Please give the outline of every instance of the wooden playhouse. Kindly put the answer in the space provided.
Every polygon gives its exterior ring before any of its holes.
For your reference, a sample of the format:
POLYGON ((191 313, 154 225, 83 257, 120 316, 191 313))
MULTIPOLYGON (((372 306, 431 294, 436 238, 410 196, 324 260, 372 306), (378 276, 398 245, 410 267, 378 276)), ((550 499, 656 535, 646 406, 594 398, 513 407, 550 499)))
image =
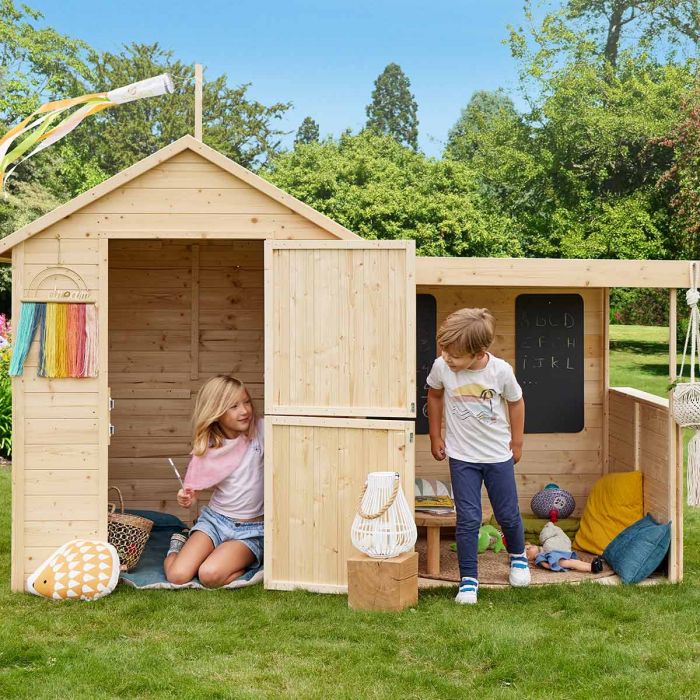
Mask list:
POLYGON ((608 387, 607 290, 613 286, 661 287, 671 289, 671 374, 675 368, 675 289, 687 286, 686 262, 416 258, 412 241, 366 241, 188 135, 0 241, 0 252, 13 266, 13 318, 18 318, 21 300, 48 298, 97 304, 99 361, 96 378, 50 379, 37 376, 37 341, 33 344, 22 376, 13 379, 12 589, 22 591, 27 576, 58 546, 75 537, 107 537, 108 486, 119 486, 128 507, 167 511, 190 521, 192 514, 179 509, 174 499, 178 486, 166 459, 171 456, 184 469, 190 447, 189 419, 196 390, 210 376, 227 372, 244 379, 265 418, 266 587, 346 591, 346 560, 351 553, 350 526, 367 472, 388 469, 401 472, 405 493, 411 503, 414 477, 448 478, 447 464, 431 459, 423 416, 425 366, 434 351, 434 328, 449 312, 464 306, 489 306, 499 322, 494 352, 523 367, 524 379, 533 386, 562 361, 573 378, 552 402, 530 389, 542 423, 526 436, 524 457, 517 468, 522 509, 527 510, 532 494, 551 480, 573 492, 580 513, 591 485, 605 472, 638 469, 644 473, 645 509, 664 521, 673 520, 673 539, 668 575, 673 582, 682 578, 682 471, 679 432, 668 417, 667 402, 641 392, 608 387), (548 433, 546 417, 556 418, 569 403, 575 407, 568 423, 548 433), (535 335, 522 332, 522 319, 551 326, 535 335), (556 328, 559 317, 575 324, 574 340, 556 328), (533 342, 550 354, 530 352, 533 342))

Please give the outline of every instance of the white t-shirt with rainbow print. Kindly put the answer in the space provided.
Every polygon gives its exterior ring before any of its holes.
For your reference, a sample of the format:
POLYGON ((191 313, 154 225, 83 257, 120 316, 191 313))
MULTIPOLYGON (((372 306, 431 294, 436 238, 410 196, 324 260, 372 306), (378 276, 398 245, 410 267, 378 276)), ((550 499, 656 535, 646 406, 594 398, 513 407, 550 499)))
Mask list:
POLYGON ((493 463, 506 461, 513 455, 510 447, 511 435, 507 407, 507 402, 518 401, 522 396, 522 390, 517 382, 512 367, 505 361, 488 353, 488 361, 484 369, 453 372, 440 356, 436 359, 427 380, 428 385, 436 390, 444 389, 444 410, 446 426, 445 448, 448 456, 459 460, 476 463, 493 463))

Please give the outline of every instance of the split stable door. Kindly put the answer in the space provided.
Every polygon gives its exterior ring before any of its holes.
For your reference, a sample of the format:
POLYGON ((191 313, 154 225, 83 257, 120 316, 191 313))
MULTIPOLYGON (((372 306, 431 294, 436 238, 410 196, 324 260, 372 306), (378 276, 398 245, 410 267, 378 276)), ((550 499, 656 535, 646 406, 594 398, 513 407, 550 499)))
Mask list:
POLYGON ((398 471, 408 502, 413 505, 414 479, 414 427, 416 392, 415 327, 415 243, 411 241, 266 241, 265 246, 265 587, 276 589, 302 588, 322 592, 347 591, 347 560, 354 552, 349 534, 367 474, 373 471, 398 471))

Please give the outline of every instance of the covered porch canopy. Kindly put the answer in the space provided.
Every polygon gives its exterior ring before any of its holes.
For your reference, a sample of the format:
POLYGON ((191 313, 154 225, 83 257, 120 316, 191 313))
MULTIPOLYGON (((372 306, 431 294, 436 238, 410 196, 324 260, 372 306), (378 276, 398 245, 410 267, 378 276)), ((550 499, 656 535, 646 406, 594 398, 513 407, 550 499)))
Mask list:
MULTIPOLYGON (((418 258, 416 266, 417 293, 431 295, 436 299, 437 325, 452 311, 465 306, 488 307, 497 319, 494 352, 516 366, 515 316, 516 300, 520 294, 576 294, 582 296, 585 315, 585 422, 581 432, 526 434, 524 454, 517 475, 521 510, 527 513, 532 495, 552 480, 574 493, 577 503, 576 514, 580 515, 592 484, 605 473, 638 470, 644 474, 644 509, 662 521, 673 521, 673 532, 668 571, 669 581, 682 580, 683 480, 683 448, 681 432, 669 414, 669 400, 631 388, 609 386, 609 290, 615 287, 668 289, 669 306, 668 322, 669 380, 677 378, 677 289, 689 287, 689 261, 477 258, 418 258)), ((446 468, 432 459, 427 435, 416 436, 416 475, 426 478, 448 478, 446 468)), ((484 511, 488 511, 488 502, 484 500, 484 511)))

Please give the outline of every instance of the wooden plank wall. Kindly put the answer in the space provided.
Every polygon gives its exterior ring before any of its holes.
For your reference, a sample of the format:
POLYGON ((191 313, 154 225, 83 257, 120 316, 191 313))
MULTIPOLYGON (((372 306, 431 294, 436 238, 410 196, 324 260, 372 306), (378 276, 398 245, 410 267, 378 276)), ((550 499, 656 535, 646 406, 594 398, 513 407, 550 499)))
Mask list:
POLYGON ((50 231, 65 238, 94 238, 101 234, 116 237, 145 238, 157 236, 166 239, 177 238, 191 240, 202 237, 230 239, 234 238, 257 239, 274 238, 333 239, 333 235, 195 153, 188 150, 175 156, 53 225, 50 231))
POLYGON ((410 436, 413 431, 413 422, 305 417, 269 416, 266 422, 266 444, 275 446, 266 460, 265 501, 272 506, 265 520, 266 557, 265 588, 288 589, 298 587, 321 592, 347 592, 347 559, 354 550, 351 543, 350 531, 367 473, 373 471, 397 471, 401 476, 403 489, 409 503, 413 503, 414 461, 410 436))
POLYGON ((609 472, 622 472, 633 471, 639 468, 639 453, 637 448, 640 427, 638 410, 638 406, 633 397, 617 390, 610 390, 609 395, 609 472))
POLYGON ((333 248, 322 250, 305 248, 306 241, 279 242, 271 251, 268 265, 272 292, 267 311, 272 340, 268 360, 268 383, 273 379, 267 399, 269 413, 303 415, 405 417, 411 415, 415 397, 415 332, 414 328, 415 304, 412 249, 403 242, 337 242, 333 248))
POLYGON ((610 422, 610 472, 621 472, 637 470, 642 471, 644 512, 650 513, 658 522, 672 522, 672 537, 667 572, 669 582, 680 582, 683 577, 683 524, 682 520, 683 474, 683 446, 682 431, 669 417, 669 400, 638 390, 629 388, 615 388, 609 390, 610 422))
POLYGON ((116 430, 110 450, 110 484, 120 488, 129 507, 169 511, 189 521, 196 514, 180 510, 175 500, 178 485, 166 460, 170 455, 184 471, 190 448, 190 419, 197 390, 208 377, 227 372, 242 379, 249 387, 258 411, 263 413, 263 238, 333 239, 332 235, 191 151, 185 151, 69 217, 87 234, 92 226, 110 236, 110 386, 115 405, 111 418, 116 430), (160 240, 142 240, 156 235, 160 240))
MULTIPOLYGON (((584 299, 585 385, 585 428, 580 433, 526 435, 522 460, 516 467, 516 474, 520 506, 522 513, 529 513, 532 496, 550 481, 570 491, 576 500, 575 516, 581 514, 591 486, 603 472, 603 425, 605 336, 604 325, 607 321, 604 315, 605 302, 603 289, 547 288, 547 293, 579 293, 584 299)), ((418 294, 433 294, 437 303, 438 327, 449 313, 464 307, 487 307, 496 318, 496 338, 491 349, 494 354, 515 365, 515 298, 520 294, 543 293, 541 288, 511 288, 436 286, 419 285, 417 289, 418 294)), ((435 461, 430 452, 430 442, 427 435, 418 435, 416 439, 416 477, 450 480, 448 463, 435 461)), ((484 491, 483 506, 485 518, 492 512, 484 491)))
MULTIPOLYGON (((33 343, 22 376, 13 379, 13 527, 12 586, 14 590, 23 590, 25 578, 61 544, 75 537, 106 537, 106 456, 109 420, 107 407, 105 353, 100 352, 100 375, 96 378, 53 380, 37 377, 39 343, 37 338, 33 343)), ((65 266, 79 273, 87 285, 89 299, 98 302, 99 334, 106 336, 106 314, 101 314, 100 282, 106 274, 106 250, 103 242, 92 240, 59 241, 50 229, 13 248, 13 319, 19 318, 20 304, 37 274, 52 266, 65 266)), ((71 289, 73 284, 60 277, 47 280, 48 288, 71 289)))
POLYGON ((610 390, 610 472, 619 472, 639 470, 643 473, 644 509, 661 522, 666 522, 675 518, 670 498, 669 467, 668 401, 648 393, 630 389, 618 388, 610 390))

